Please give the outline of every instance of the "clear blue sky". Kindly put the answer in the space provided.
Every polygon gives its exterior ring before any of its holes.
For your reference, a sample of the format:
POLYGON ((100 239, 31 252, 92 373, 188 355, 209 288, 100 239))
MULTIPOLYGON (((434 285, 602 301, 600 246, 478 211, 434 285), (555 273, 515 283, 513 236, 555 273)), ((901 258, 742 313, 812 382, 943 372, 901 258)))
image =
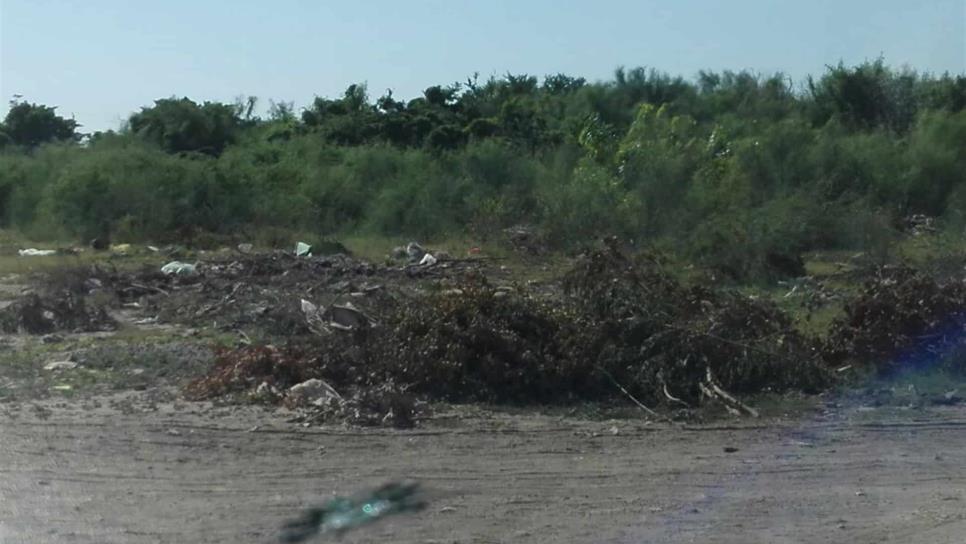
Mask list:
POLYGON ((87 131, 116 128, 127 115, 161 97, 176 95, 201 100, 231 101, 242 94, 306 104, 316 95, 337 96, 352 82, 367 82, 373 97, 392 87, 397 97, 412 98, 428 85, 463 81, 475 71, 484 76, 509 72, 541 75, 562 72, 594 80, 609 78, 616 66, 646 66, 690 77, 702 69, 751 69, 765 74, 781 70, 798 79, 841 60, 851 64, 884 55, 888 64, 935 72, 966 73, 966 0, 514 0, 394 0, 159 0, 0 0, 0 116, 12 95, 57 107, 61 115, 74 115, 87 131))

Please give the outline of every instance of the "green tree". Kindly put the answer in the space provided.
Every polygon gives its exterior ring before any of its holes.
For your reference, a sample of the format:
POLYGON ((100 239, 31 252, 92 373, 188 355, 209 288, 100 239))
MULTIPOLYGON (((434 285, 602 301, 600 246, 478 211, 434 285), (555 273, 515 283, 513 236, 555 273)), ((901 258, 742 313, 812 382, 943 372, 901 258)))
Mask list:
POLYGON ((241 127, 238 108, 230 105, 212 102, 206 102, 200 105, 186 98, 178 99, 170 98, 156 101, 153 107, 143 109, 129 118, 129 130, 139 137, 156 144, 169 153, 196 152, 212 155, 219 155, 228 145, 236 140, 241 127))
POLYGON ((35 104, 24 101, 13 100, 0 132, 5 133, 11 143, 25 147, 32 148, 44 143, 56 141, 76 141, 79 137, 76 130, 79 126, 75 120, 61 117, 56 114, 56 107, 35 104))

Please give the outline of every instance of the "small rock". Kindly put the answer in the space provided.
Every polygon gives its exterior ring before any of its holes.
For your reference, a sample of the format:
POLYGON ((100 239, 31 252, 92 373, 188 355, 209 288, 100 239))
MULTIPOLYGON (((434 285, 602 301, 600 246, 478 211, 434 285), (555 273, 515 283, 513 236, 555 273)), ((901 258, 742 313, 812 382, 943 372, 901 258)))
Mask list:
POLYGON ((248 254, 252 252, 254 248, 253 244, 249 243, 240 243, 242 244, 238 244, 237 248, 239 252, 243 253, 248 254))
POLYGON ((728 446, 723 448, 724 453, 734 453, 738 451, 739 451, 739 449, 735 447, 728 446))
POLYGON ((619 428, 615 425, 616 426, 612 426, 609 430, 610 434, 615 436, 619 435, 619 428))
POLYGON ((49 344, 60 343, 64 341, 64 337, 54 334, 46 334, 41 339, 42 343, 49 344))

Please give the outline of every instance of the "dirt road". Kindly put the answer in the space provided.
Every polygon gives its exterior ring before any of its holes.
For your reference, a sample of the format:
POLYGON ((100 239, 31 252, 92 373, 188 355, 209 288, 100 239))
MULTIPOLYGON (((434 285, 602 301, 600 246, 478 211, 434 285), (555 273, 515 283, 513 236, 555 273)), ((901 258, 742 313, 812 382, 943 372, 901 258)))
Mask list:
POLYGON ((191 404, 120 408, 90 403, 58 406, 2 405, 0 413, 0 543, 112 543, 273 542, 280 523, 304 506, 317 504, 333 493, 349 493, 396 478, 414 478, 428 486, 433 500, 428 511, 348 534, 347 542, 532 542, 871 543, 875 542, 962 543, 966 535, 966 408, 885 413, 849 409, 805 420, 673 429, 625 421, 592 422, 545 416, 476 415, 456 422, 442 417, 421 430, 405 431, 302 428, 269 414, 237 409, 201 409, 191 404))

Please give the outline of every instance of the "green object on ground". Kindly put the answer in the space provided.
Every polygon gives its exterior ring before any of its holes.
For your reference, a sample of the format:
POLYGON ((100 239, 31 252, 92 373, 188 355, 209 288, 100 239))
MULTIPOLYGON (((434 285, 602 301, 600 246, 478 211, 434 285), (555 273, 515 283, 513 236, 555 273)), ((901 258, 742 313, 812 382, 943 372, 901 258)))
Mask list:
POLYGON ((322 507, 309 509, 301 518, 289 522, 284 526, 280 542, 292 543, 303 542, 317 535, 334 533, 338 536, 350 530, 364 526, 390 515, 403 513, 420 511, 427 505, 420 495, 419 484, 411 482, 396 482, 386 484, 371 492, 353 498, 335 497, 322 507))

